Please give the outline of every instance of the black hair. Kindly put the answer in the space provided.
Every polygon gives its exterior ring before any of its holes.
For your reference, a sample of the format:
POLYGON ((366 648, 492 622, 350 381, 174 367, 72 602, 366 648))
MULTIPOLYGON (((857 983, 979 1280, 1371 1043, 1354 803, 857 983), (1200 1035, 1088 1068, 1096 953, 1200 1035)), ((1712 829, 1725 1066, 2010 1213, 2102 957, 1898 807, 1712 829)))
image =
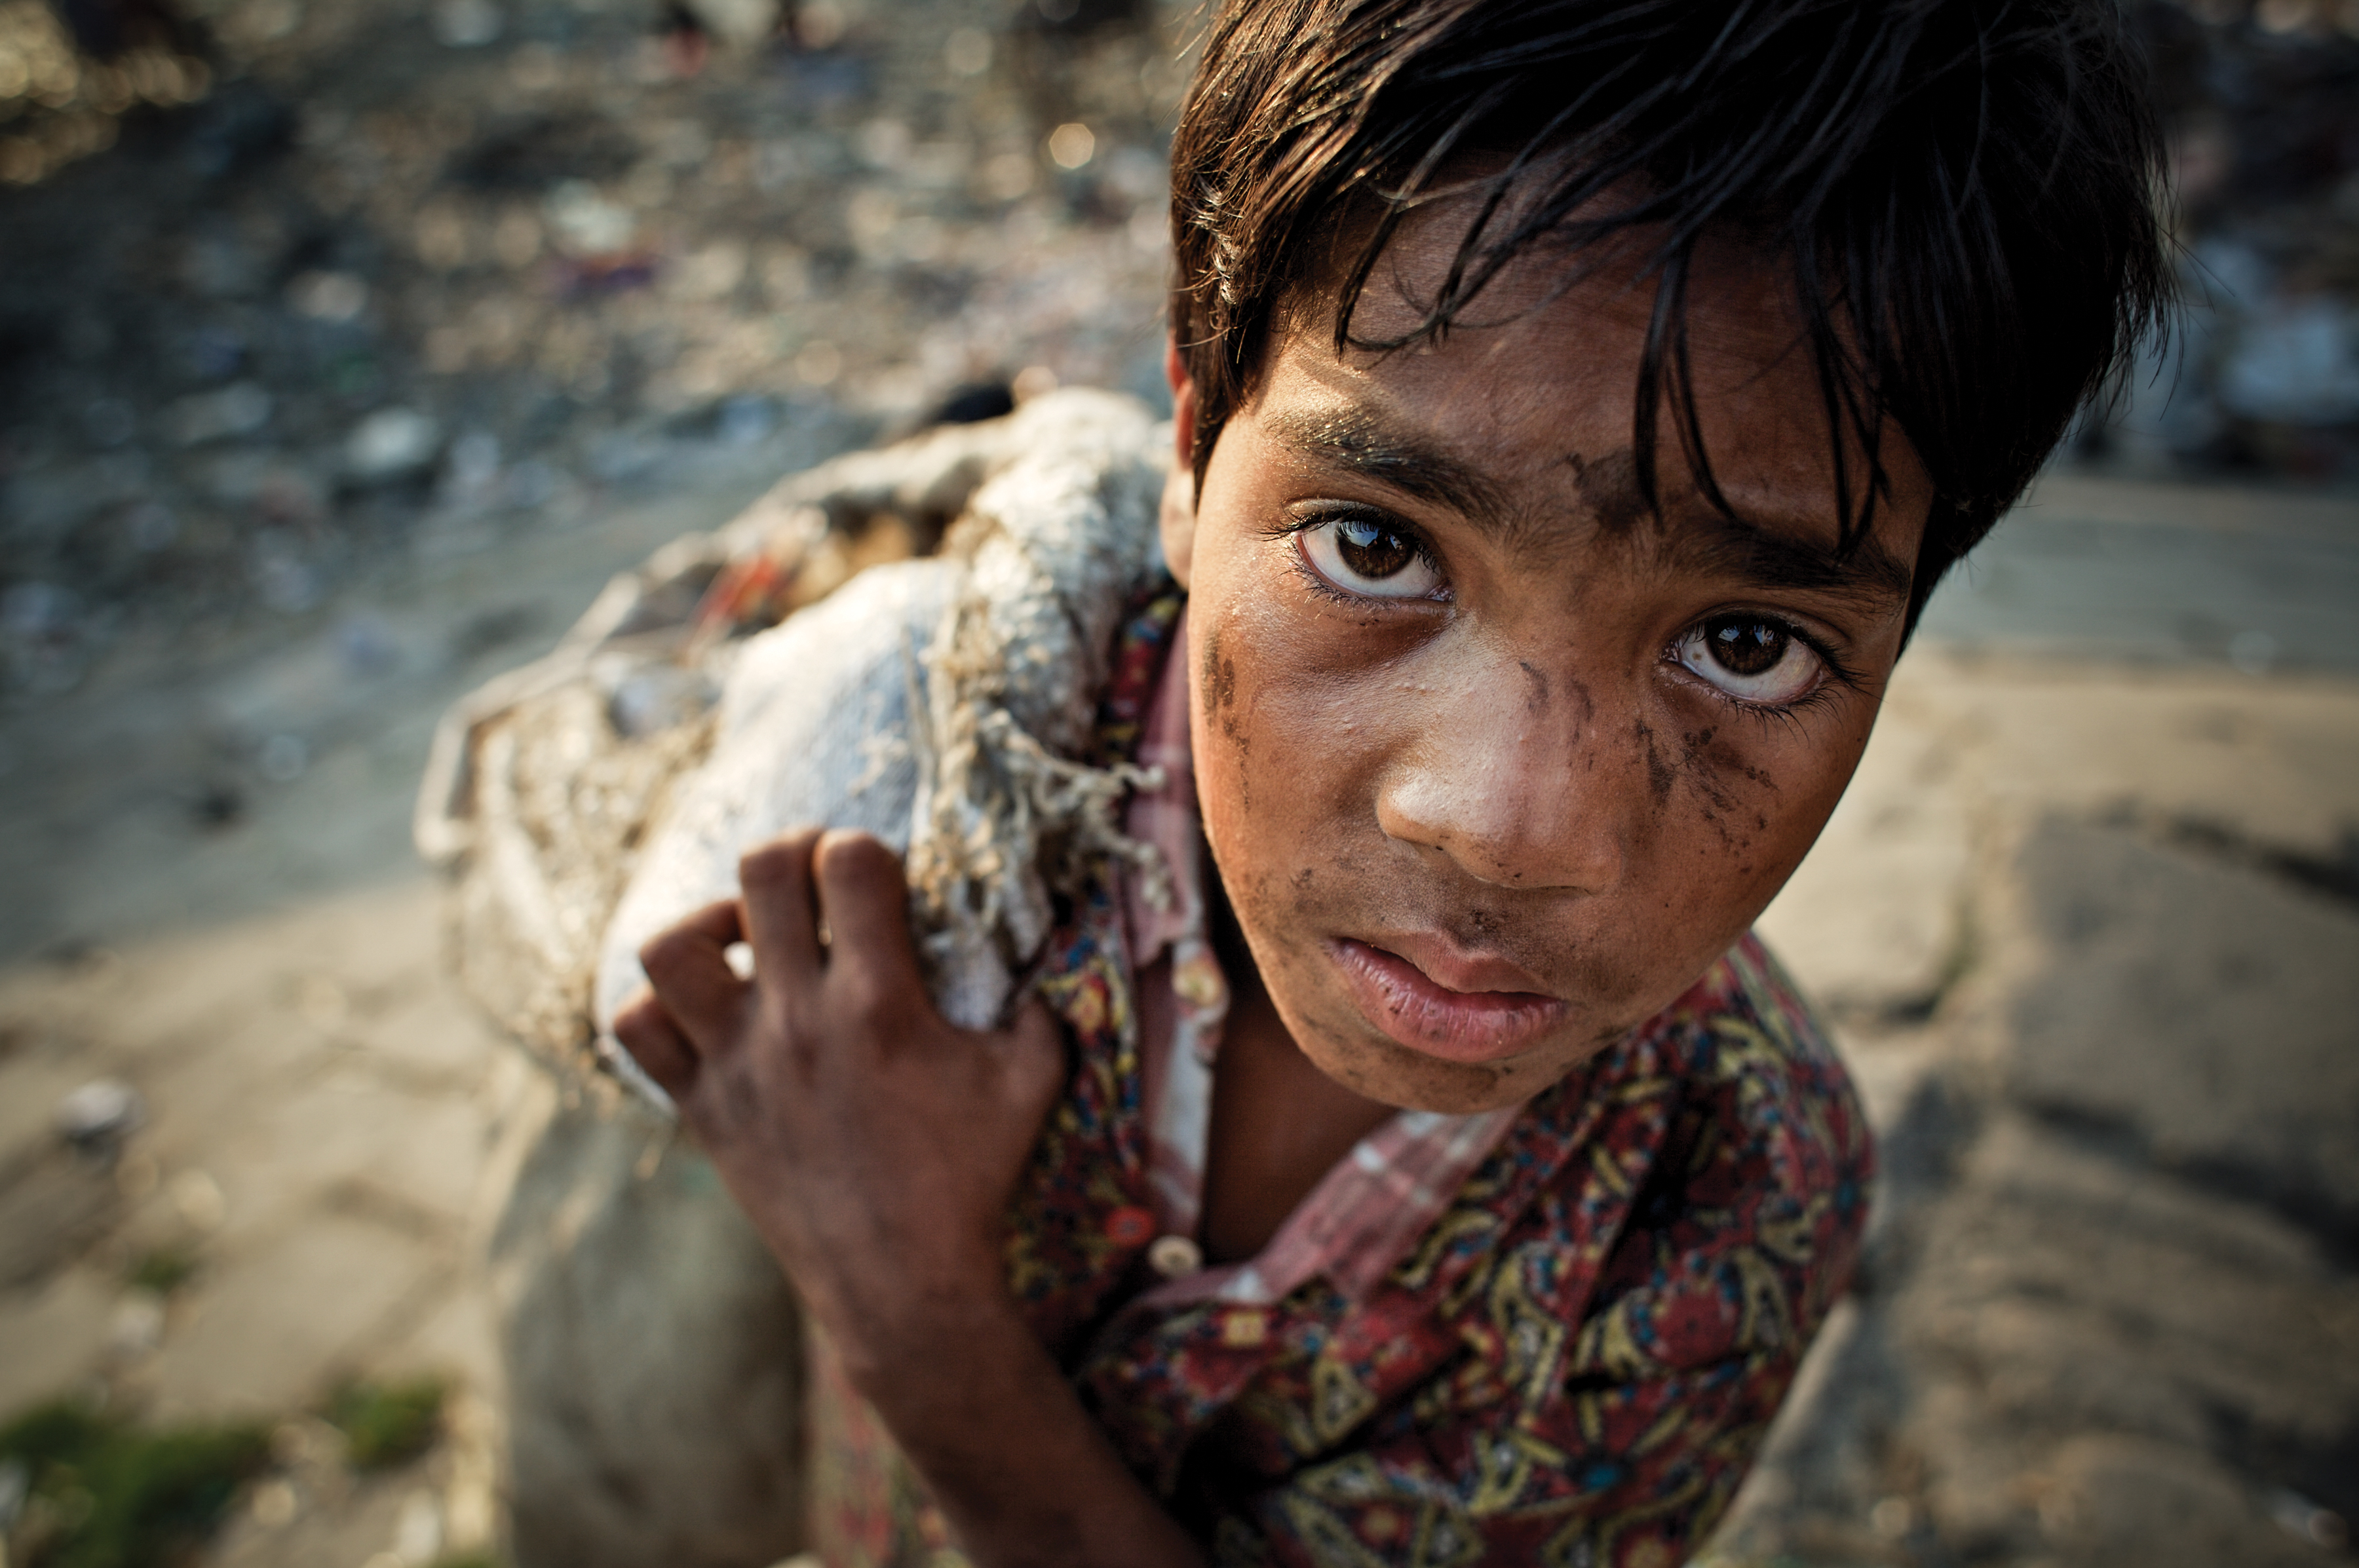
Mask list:
POLYGON ((1279 308, 1302 286, 1337 277, 1335 346, 1394 349, 1443 335, 1506 265, 1542 245, 1593 254, 1606 242, 1636 240, 1658 289, 1639 376, 1634 436, 1641 490, 1653 504, 1661 407, 1707 499, 1728 511, 1702 446, 1689 371, 1687 291, 1700 242, 1734 237, 1783 259, 1800 313, 1833 441, 1840 528, 1847 545, 1866 534, 1884 487, 1876 435, 1887 418, 1907 436, 1936 488, 1908 610, 1911 628, 1936 583, 2027 487, 2073 418, 2161 327, 2172 284, 2161 217, 2163 150, 2138 44, 2114 0, 1234 0, 1213 21, 1174 142, 1174 326, 1199 397, 1194 463, 1200 481, 1222 426, 1249 393, 1279 308), (1408 212, 1441 195, 1477 197, 1454 263, 1411 332, 1376 343, 1352 335, 1352 312, 1386 245, 1408 212), (1324 265, 1340 237, 1351 252, 1338 272, 1324 265), (1846 454, 1845 430, 1857 437, 1866 472, 1846 454))

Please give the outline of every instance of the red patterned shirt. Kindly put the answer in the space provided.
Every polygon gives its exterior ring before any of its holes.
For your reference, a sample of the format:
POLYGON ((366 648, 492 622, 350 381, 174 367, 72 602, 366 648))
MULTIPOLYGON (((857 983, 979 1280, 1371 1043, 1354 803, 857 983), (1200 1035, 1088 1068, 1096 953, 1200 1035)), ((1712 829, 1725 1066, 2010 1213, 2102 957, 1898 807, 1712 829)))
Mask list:
MULTIPOLYGON (((1217 973, 1190 975, 1186 878, 1180 908, 1159 926, 1110 884, 1071 911, 1037 982, 1072 1033, 1077 1071, 1044 1130, 1009 1223, 1010 1284, 1120 1454, 1224 1564, 1560 1563, 1631 1568, 1682 1562, 1726 1507, 1822 1317, 1849 1279, 1865 1216, 1872 1157, 1864 1119, 1824 1034, 1758 942, 1746 937, 1665 1011, 1514 1112, 1487 1117, 1396 1116, 1331 1172, 1255 1260, 1225 1269, 1179 1270, 1157 1236, 1191 1219, 1201 1130, 1172 1108, 1174 1060, 1218 1034, 1217 973), (1135 955, 1169 975, 1141 1029, 1135 955)), ((845 1386, 816 1346, 813 1541, 830 1564, 942 1565, 964 1561, 878 1423, 845 1386)), ((1142 607, 1125 631, 1100 727, 1108 755, 1138 755, 1181 604, 1171 591, 1142 607)))

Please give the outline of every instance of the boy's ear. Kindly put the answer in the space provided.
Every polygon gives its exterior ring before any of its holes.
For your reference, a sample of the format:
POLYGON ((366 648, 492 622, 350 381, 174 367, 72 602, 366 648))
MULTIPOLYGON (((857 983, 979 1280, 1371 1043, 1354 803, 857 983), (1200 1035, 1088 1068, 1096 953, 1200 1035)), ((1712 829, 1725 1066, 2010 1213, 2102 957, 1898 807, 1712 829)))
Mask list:
POLYGON ((1189 586, 1195 527, 1193 458, 1197 407, 1196 391, 1174 334, 1167 340, 1166 374, 1173 397, 1174 466, 1165 487, 1159 516, 1160 539, 1167 567, 1182 588, 1189 586))

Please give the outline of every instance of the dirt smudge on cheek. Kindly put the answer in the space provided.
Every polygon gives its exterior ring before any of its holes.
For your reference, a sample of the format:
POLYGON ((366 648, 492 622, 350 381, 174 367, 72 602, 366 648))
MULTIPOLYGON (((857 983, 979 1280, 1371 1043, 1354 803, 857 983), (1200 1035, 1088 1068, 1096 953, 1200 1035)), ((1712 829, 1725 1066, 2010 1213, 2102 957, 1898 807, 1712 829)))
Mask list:
POLYGON ((1781 793, 1771 773, 1747 760, 1742 746, 1723 738, 1718 726, 1707 726, 1683 735, 1674 768, 1680 779, 1702 804, 1702 820, 1713 827, 1724 850, 1740 856, 1753 850, 1757 837, 1771 831, 1771 822, 1759 797, 1781 793), (1752 830, 1741 828, 1746 815, 1755 819, 1752 830))
POLYGON ((1634 734, 1645 751, 1651 791, 1658 808, 1668 803, 1677 775, 1677 769, 1672 762, 1665 757, 1651 728, 1643 719, 1634 720, 1634 734))
POLYGON ((1577 680, 1569 682, 1570 692, 1579 710, 1576 735, 1588 729, 1593 723, 1595 715, 1595 702, 1586 684, 1577 680))
POLYGON ((1201 672, 1201 685, 1207 721, 1218 724, 1224 735, 1234 739, 1236 734, 1235 705, 1235 667, 1234 659, 1223 659, 1222 652, 1222 633, 1216 628, 1208 632, 1201 672))
POLYGON ((1526 699, 1525 709, 1527 713, 1536 715, 1546 711, 1550 699, 1550 688, 1547 675, 1528 661, 1518 660, 1519 667, 1529 681, 1531 689, 1526 699))
POLYGON ((1250 810, 1251 799, 1247 764, 1251 748, 1251 736, 1244 733, 1238 711, 1237 671, 1234 658, 1224 655, 1221 630, 1214 628, 1208 631, 1200 674, 1202 703, 1208 728, 1215 730, 1234 747, 1239 804, 1250 810))
POLYGON ((1696 791, 1707 800, 1716 813, 1734 811, 1736 802, 1722 780, 1720 762, 1709 751, 1717 732, 1714 727, 1708 726, 1683 735, 1676 768, 1696 791))

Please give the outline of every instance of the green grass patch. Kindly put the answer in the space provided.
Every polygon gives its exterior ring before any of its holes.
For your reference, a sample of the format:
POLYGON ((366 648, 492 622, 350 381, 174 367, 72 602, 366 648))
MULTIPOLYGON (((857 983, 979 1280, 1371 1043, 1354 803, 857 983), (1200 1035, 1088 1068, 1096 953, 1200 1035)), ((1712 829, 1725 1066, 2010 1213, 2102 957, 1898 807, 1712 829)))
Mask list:
POLYGON ((442 1379, 429 1376, 393 1382, 356 1381, 343 1386, 330 1400, 323 1415, 345 1435, 348 1463, 354 1470, 366 1471, 397 1466, 425 1453, 437 1438, 447 1388, 442 1379))
POLYGON ((126 1284, 159 1296, 168 1296, 194 1277, 200 1269, 199 1260, 193 1252, 184 1248, 167 1246, 148 1250, 138 1258, 126 1276, 126 1284))
POLYGON ((31 1495, 16 1533, 25 1568, 157 1568, 182 1558, 214 1529, 244 1483, 265 1466, 269 1454, 267 1427, 258 1423, 198 1423, 150 1430, 69 1399, 36 1407, 0 1430, 0 1458, 22 1463, 31 1479, 31 1495))

